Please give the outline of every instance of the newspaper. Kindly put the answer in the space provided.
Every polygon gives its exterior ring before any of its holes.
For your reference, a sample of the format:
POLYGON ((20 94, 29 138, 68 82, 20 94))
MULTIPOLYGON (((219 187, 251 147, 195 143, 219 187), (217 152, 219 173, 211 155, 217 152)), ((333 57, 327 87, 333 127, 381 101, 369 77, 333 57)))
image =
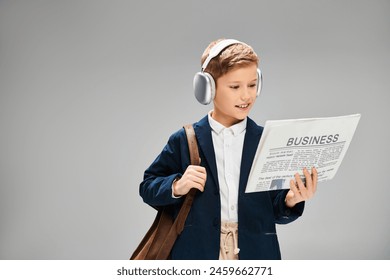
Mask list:
POLYGON ((354 114, 345 116, 322 118, 294 119, 286 120, 266 121, 261 139, 257 149, 248 180, 246 191, 248 193, 290 188, 290 180, 294 178, 294 174, 299 173, 302 179, 304 177, 302 171, 304 167, 311 169, 311 167, 316 167, 318 174, 318 182, 321 182, 332 179, 335 175, 348 148, 360 119, 361 114, 354 114))

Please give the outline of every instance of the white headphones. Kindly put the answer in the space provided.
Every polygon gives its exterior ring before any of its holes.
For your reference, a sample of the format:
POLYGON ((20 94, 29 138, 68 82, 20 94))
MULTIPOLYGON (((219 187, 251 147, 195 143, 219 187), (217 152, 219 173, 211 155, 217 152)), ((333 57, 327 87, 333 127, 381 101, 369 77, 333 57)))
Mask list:
MULTIPOLYGON (((215 82, 212 76, 208 73, 203 71, 207 68, 209 63, 213 58, 217 56, 227 47, 234 44, 242 44, 248 46, 248 45, 244 43, 237 40, 231 39, 226 39, 219 42, 214 46, 211 49, 208 56, 204 62, 202 66, 201 72, 196 73, 194 77, 193 83, 194 93, 196 98, 201 104, 206 105, 210 103, 214 99, 215 95, 215 82)), ((258 81, 257 87, 256 96, 259 96, 261 91, 262 85, 262 74, 260 70, 261 69, 257 69, 258 81)))

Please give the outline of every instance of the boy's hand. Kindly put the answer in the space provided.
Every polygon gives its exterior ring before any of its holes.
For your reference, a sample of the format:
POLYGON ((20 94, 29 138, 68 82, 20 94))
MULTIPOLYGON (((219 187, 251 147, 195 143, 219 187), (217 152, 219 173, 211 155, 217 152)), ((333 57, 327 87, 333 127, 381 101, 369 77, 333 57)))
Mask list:
POLYGON ((189 165, 181 178, 173 183, 173 192, 174 196, 181 196, 185 195, 189 192, 191 188, 195 188, 203 192, 207 176, 205 167, 194 165, 189 165))
POLYGON ((304 167, 303 171, 305 178, 306 186, 302 181, 298 173, 295 174, 295 181, 293 180, 290 181, 290 189, 286 196, 285 202, 288 207, 294 207, 297 203, 308 200, 313 197, 316 191, 318 178, 317 170, 313 166, 311 175, 308 170, 304 167))

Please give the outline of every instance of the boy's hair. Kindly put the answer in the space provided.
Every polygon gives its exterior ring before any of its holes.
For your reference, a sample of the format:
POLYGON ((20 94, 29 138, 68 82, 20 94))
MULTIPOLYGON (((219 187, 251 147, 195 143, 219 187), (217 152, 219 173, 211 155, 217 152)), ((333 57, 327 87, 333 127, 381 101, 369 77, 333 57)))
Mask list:
MULTIPOLYGON (((225 74, 229 71, 238 67, 243 67, 247 66, 251 64, 256 64, 258 67, 259 60, 258 56, 250 46, 243 44, 238 43, 229 46, 220 52, 220 54, 212 59, 211 60, 204 71, 208 73, 213 77, 216 82, 219 77, 225 74)), ((201 66, 208 56, 210 51, 216 44, 225 39, 219 39, 210 43, 204 52, 201 58, 201 66)))

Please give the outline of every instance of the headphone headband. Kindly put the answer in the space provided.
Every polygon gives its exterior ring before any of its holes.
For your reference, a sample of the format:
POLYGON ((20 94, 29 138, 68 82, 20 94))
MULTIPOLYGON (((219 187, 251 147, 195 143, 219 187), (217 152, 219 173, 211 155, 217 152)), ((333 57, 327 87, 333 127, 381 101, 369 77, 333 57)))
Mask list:
POLYGON ((215 57, 219 55, 222 50, 231 45, 236 44, 242 44, 248 46, 248 45, 244 43, 234 39, 225 39, 223 40, 222 40, 212 47, 210 51, 208 56, 204 62, 202 66, 202 71, 204 71, 207 67, 210 61, 215 57))

